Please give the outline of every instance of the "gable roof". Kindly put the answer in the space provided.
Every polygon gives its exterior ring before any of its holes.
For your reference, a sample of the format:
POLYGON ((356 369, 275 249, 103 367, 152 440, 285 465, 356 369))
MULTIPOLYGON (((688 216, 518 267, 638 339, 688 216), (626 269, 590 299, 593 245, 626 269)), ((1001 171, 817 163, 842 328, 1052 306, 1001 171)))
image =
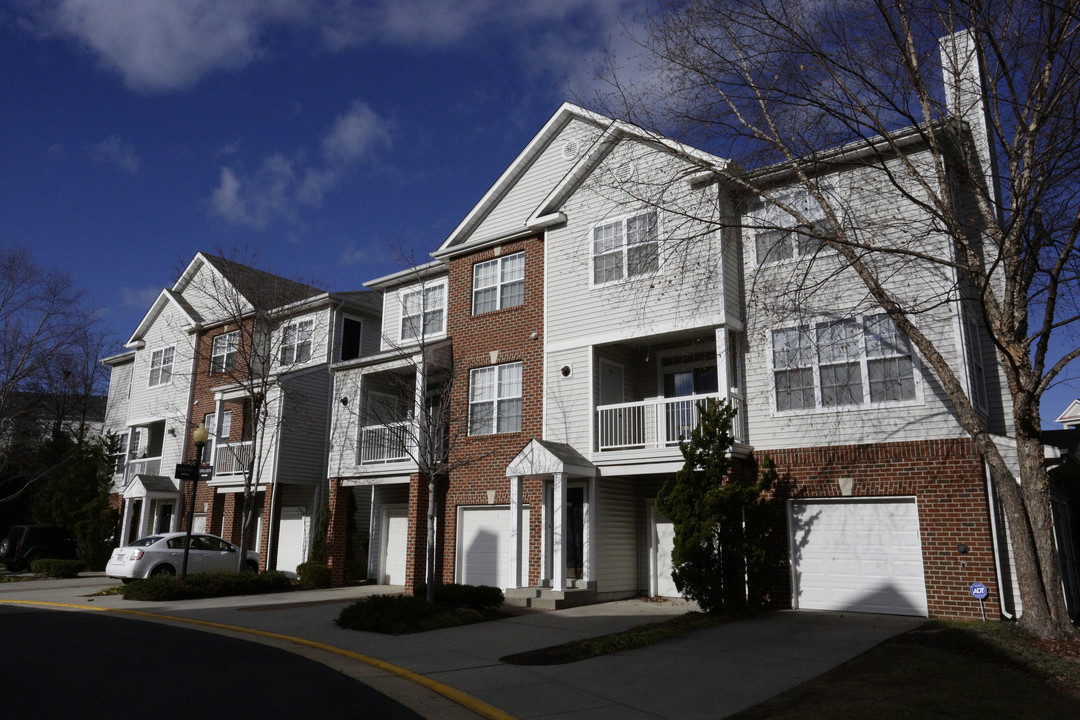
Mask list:
POLYGON ((226 282, 234 288, 251 307, 261 310, 266 310, 299 302, 326 293, 322 289, 254 268, 222 257, 198 252, 172 288, 174 292, 183 293, 203 265, 209 266, 226 282))
POLYGON ((150 327, 167 305, 171 304, 178 308, 189 323, 189 330, 197 329, 202 323, 203 319, 181 295, 169 289, 163 289, 126 343, 124 347, 133 348, 140 347, 142 343, 142 338, 150 327))
POLYGON ((1080 427, 1080 398, 1072 401, 1068 407, 1058 417, 1055 421, 1062 424, 1067 428, 1073 428, 1080 427))
POLYGON ((469 248, 482 246, 490 241, 501 241, 507 238, 471 238, 472 233, 522 178, 524 174, 572 121, 577 120, 594 125, 600 132, 598 140, 594 141, 555 187, 520 225, 520 234, 526 234, 566 219, 552 215, 566 198, 577 188, 622 139, 634 139, 653 144, 661 149, 701 165, 702 171, 717 171, 728 167, 728 161, 625 122, 613 119, 570 103, 563 103, 437 250, 432 255, 436 257, 447 257, 469 248))

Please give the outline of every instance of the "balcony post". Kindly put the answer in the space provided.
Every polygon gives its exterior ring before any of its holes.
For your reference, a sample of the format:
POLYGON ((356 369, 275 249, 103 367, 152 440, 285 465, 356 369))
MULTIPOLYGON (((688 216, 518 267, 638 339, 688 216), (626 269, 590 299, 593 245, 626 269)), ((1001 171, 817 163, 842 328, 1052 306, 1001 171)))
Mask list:
POLYGON ((732 357, 731 353, 734 348, 729 345, 729 335, 726 327, 720 326, 715 331, 717 361, 718 389, 722 397, 726 400, 730 400, 730 390, 732 386, 732 357))

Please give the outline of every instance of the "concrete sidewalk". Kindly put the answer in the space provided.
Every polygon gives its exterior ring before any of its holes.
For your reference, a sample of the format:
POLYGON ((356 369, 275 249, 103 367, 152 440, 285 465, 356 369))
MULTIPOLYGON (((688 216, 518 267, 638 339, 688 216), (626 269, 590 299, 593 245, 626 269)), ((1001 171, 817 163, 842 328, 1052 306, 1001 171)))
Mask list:
POLYGON ((612 632, 681 614, 693 607, 685 601, 622 601, 557 611, 522 614, 499 621, 399 637, 339 629, 333 622, 342 608, 359 597, 402 590, 382 585, 283 594, 162 603, 131 602, 117 596, 87 597, 113 581, 100 577, 0 584, 0 600, 62 603, 87 607, 134 610, 297 637, 384 661, 454 688, 518 718, 673 718, 721 718, 762 701, 820 674, 895 635, 918 626, 924 619, 877 615, 783 611, 725 625, 641 649, 559 666, 520 667, 500 663, 499 657, 612 632))

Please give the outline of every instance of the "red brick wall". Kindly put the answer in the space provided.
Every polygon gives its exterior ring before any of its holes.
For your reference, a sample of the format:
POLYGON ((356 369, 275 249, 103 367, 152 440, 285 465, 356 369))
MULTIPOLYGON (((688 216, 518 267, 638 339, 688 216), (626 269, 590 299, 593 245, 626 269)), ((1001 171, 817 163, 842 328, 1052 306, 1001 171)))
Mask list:
MULTIPOLYGON (((455 372, 451 402, 451 464, 464 463, 449 478, 439 499, 441 507, 439 572, 444 582, 454 582, 458 507, 464 505, 489 505, 488 491, 494 491, 494 504, 509 504, 509 482, 505 472, 506 466, 532 439, 541 437, 542 428, 544 244, 540 236, 504 244, 498 248, 499 255, 505 256, 520 251, 525 251, 525 284, 523 305, 474 316, 472 312, 473 265, 497 256, 494 248, 450 260, 448 289, 448 333, 452 337, 455 372), (470 437, 467 430, 470 369, 517 361, 522 362, 522 418, 519 432, 470 437), (490 353, 498 350, 498 359, 493 364, 490 353)), ((540 481, 527 481, 524 488, 524 501, 530 504, 530 583, 538 582, 541 533, 540 481)), ((419 568, 422 577, 423 567, 421 546, 419 568)), ((423 495, 426 508, 426 486, 423 495)))
MULTIPOLYGON (((982 459, 969 439, 957 439, 865 445, 806 448, 770 451, 780 477, 776 494, 780 499, 841 497, 839 478, 852 478, 851 497, 914 496, 917 500, 929 616, 953 618, 980 618, 979 603, 969 595, 970 584, 982 581, 991 592, 986 601, 987 612, 996 618, 999 598, 994 562, 989 510, 982 459), (956 548, 961 542, 970 550, 962 556, 956 548)), ((792 590, 785 503, 781 503, 783 531, 771 535, 769 576, 770 600, 778 606, 790 606, 792 590)))

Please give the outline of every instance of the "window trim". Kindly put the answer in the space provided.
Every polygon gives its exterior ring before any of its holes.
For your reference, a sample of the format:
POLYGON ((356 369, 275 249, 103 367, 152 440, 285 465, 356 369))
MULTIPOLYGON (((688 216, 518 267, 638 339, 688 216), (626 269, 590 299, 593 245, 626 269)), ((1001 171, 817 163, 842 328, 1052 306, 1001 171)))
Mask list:
MULTIPOLYGON (((612 286, 640 279, 653 277, 662 274, 664 266, 663 255, 663 229, 662 214, 658 208, 649 208, 615 217, 605 219, 594 224, 589 230, 588 236, 589 258, 589 288, 595 288, 612 286), (628 266, 629 260, 626 226, 629 221, 653 213, 655 220, 656 270, 649 272, 630 275, 628 266), (620 277, 612 280, 597 282, 595 260, 600 256, 613 254, 617 251, 621 253, 620 277), (597 254, 595 233, 598 229, 618 224, 620 243, 618 248, 597 254)), ((648 243, 637 243, 643 245, 648 243)))
POLYGON ((515 252, 478 262, 473 265, 472 298, 472 315, 479 315, 524 305, 525 273, 526 258, 524 250, 515 252), (520 279, 504 282, 502 278, 504 262, 516 257, 521 257, 521 275, 520 279), (481 266, 496 264, 496 275, 494 284, 477 287, 477 271, 481 266), (477 292, 490 289, 495 289, 495 307, 489 310, 477 311, 477 292), (503 288, 512 285, 521 283, 521 301, 513 305, 503 306, 503 288))
MULTIPOLYGON (((909 355, 870 356, 866 350, 867 328, 869 320, 887 314, 877 312, 845 317, 816 317, 791 325, 770 326, 766 345, 770 393, 770 409, 773 416, 780 417, 832 413, 844 413, 924 405, 922 366, 918 353, 911 341, 900 333, 908 343, 909 355), (866 401, 861 404, 841 404, 825 406, 822 399, 821 372, 822 363, 817 348, 817 333, 818 327, 846 320, 854 320, 857 328, 862 397, 866 401), (812 364, 795 366, 785 370, 810 369, 812 374, 814 407, 780 410, 777 406, 777 389, 776 374, 784 369, 777 369, 775 361, 775 331, 803 330, 811 336, 812 364), (910 357, 911 361, 914 392, 913 398, 872 402, 868 366, 869 361, 887 359, 895 357, 910 357)), ((837 363, 823 363, 829 365, 837 363)))
POLYGON ((153 350, 150 355, 150 364, 148 382, 148 387, 162 387, 172 384, 173 366, 175 362, 175 345, 169 345, 153 350), (166 352, 170 353, 168 364, 163 360, 166 352), (163 381, 162 376, 165 372, 167 367, 168 378, 163 381), (155 371, 156 369, 158 380, 154 382, 155 371), (156 359, 160 356, 160 359, 155 366, 156 359))
POLYGON ((402 289, 398 294, 400 314, 398 319, 399 343, 418 342, 422 339, 442 336, 446 333, 448 309, 448 284, 445 277, 435 281, 414 286, 408 289, 402 289), (426 305, 426 291, 440 289, 442 304, 440 308, 442 315, 441 327, 436 331, 429 333, 425 332, 425 316, 429 311, 426 305), (416 317, 416 315, 406 315, 406 298, 416 293, 420 294, 421 301, 419 317, 421 321, 420 334, 407 337, 404 333, 406 317, 416 317))
POLYGON ((238 354, 239 338, 239 330, 234 330, 229 332, 221 333, 213 337, 212 342, 210 364, 210 374, 220 374, 232 370, 235 366, 236 358, 238 354), (218 352, 218 345, 219 341, 224 341, 225 347, 224 352, 218 352), (215 369, 215 363, 218 357, 222 358, 221 369, 215 369), (228 338, 234 337, 234 342, 229 344, 228 338), (230 352, 228 345, 231 344, 233 346, 230 352))
POLYGON ((308 362, 313 358, 314 318, 287 321, 282 328, 282 337, 280 349, 278 353, 278 361, 281 366, 291 366, 308 362), (308 325, 306 340, 299 340, 292 342, 288 342, 288 335, 290 328, 297 328, 298 337, 303 325, 308 325), (307 343, 307 357, 300 360, 298 351, 307 343), (291 360, 285 361, 285 355, 287 349, 291 350, 291 360))
POLYGON ((468 401, 469 405, 467 430, 470 437, 481 437, 493 435, 521 433, 521 418, 523 414, 524 378, 523 364, 521 360, 474 368, 470 370, 468 393, 468 401), (519 402, 518 427, 512 430, 499 431, 499 402, 515 399, 519 402), (499 396, 499 369, 515 365, 519 367, 518 395, 499 396), (489 400, 473 401, 473 392, 477 375, 484 372, 493 372, 494 376, 493 397, 489 400), (487 405, 491 407, 491 417, 490 432, 474 432, 473 424, 474 418, 474 408, 481 405, 487 405))

